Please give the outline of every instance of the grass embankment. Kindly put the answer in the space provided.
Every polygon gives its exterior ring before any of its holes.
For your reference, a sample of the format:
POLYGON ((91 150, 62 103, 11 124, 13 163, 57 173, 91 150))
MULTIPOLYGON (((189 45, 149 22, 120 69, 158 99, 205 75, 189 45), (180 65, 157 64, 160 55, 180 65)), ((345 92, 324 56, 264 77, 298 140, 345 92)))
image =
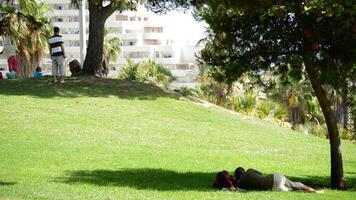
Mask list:
POLYGON ((266 173, 282 172, 292 179, 322 187, 329 184, 329 144, 327 140, 305 135, 258 120, 250 120, 218 110, 205 108, 164 92, 154 86, 110 79, 104 80, 76 79, 68 78, 64 84, 55 84, 46 79, 0 80, 0 119, 1 123, 0 144, 0 199, 351 199, 355 197, 356 183, 356 145, 345 141, 342 145, 345 174, 350 191, 342 192, 325 189, 325 194, 312 194, 272 192, 256 192, 238 193, 217 191, 211 188, 212 182, 216 172, 225 169, 232 172, 237 166, 252 167, 266 173))

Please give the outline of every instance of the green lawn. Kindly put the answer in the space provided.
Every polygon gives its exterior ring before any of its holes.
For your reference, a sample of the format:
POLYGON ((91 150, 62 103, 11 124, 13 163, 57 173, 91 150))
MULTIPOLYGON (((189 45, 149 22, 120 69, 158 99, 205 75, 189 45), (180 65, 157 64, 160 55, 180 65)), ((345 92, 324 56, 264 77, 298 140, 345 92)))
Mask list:
POLYGON ((233 171, 237 166, 252 167, 266 173, 282 172, 292 179, 323 188, 329 184, 329 140, 301 134, 260 120, 247 118, 211 108, 205 108, 164 92, 157 87, 131 82, 111 79, 99 80, 68 78, 64 84, 52 84, 50 79, 0 80, 0 122, 0 199, 353 199, 356 194, 356 145, 346 141, 342 143, 345 176, 350 191, 343 192, 326 189, 324 194, 306 194, 294 192, 251 192, 241 193, 215 191, 211 186, 216 172, 223 170, 233 171))

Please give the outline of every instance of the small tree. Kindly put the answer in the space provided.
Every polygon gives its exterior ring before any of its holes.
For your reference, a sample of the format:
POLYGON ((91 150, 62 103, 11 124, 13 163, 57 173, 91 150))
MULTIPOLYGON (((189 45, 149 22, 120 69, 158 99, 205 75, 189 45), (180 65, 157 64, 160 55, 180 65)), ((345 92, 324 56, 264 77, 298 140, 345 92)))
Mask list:
POLYGON ((43 49, 47 47, 48 43, 47 41, 50 34, 51 26, 49 19, 46 15, 49 9, 44 2, 35 0, 18 0, 18 11, 12 6, 8 4, 0 9, 6 14, 4 19, 5 25, 3 29, 4 34, 10 37, 17 48, 17 75, 20 77, 31 77, 32 72, 35 67, 42 64, 43 53, 43 49))

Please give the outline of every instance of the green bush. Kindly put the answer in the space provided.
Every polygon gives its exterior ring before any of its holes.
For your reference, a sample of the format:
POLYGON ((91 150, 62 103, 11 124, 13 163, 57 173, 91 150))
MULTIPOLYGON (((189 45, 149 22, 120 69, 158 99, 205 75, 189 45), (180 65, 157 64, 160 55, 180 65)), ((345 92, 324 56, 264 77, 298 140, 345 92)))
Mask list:
POLYGON ((197 96, 196 91, 192 88, 186 87, 184 86, 179 89, 179 93, 183 96, 197 96))
POLYGON ((174 78, 170 70, 161 65, 157 64, 156 63, 152 61, 148 61, 140 63, 134 63, 130 60, 128 60, 128 64, 122 68, 119 77, 119 79, 133 80, 137 80, 139 82, 152 83, 156 85, 161 87, 168 88, 170 84, 174 81, 174 78))
POLYGON ((295 129, 298 131, 303 131, 305 133, 317 136, 323 138, 328 138, 328 133, 327 129, 326 124, 319 125, 315 123, 309 122, 310 123, 306 123, 303 125, 299 125, 298 128, 295 129))
POLYGON ((274 107, 273 117, 276 119, 280 120, 284 120, 288 119, 288 109, 287 107, 280 104, 276 104, 274 107))
POLYGON ((257 105, 256 110, 258 117, 263 118, 265 118, 269 116, 272 112, 274 108, 274 106, 272 102, 263 100, 261 102, 260 100, 258 104, 257 105))
POLYGON ((231 101, 232 109, 239 112, 243 112, 247 114, 251 114, 253 111, 257 103, 256 97, 252 92, 248 92, 240 96, 234 96, 231 101))
POLYGON ((208 78, 204 78, 206 79, 199 81, 199 85, 197 87, 196 91, 198 96, 203 99, 210 102, 215 103, 216 101, 216 95, 215 93, 212 79, 208 78))
POLYGON ((353 132, 353 131, 342 128, 339 128, 340 132, 340 138, 346 140, 356 140, 356 134, 354 133, 353 132))
POLYGON ((128 80, 137 80, 136 77, 137 72, 138 64, 133 62, 133 61, 129 59, 127 60, 128 64, 122 67, 119 74, 119 79, 128 80))

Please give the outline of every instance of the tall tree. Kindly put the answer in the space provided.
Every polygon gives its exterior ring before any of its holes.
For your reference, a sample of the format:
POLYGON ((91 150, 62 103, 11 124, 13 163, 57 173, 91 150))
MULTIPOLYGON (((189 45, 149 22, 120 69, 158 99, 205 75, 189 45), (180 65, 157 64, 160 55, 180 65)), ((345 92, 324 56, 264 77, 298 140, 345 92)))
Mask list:
MULTIPOLYGON (((135 10, 138 3, 142 2, 142 0, 88 0, 89 8, 89 38, 86 57, 84 61, 82 73, 86 75, 94 75, 97 73, 101 74, 103 61, 104 35, 104 29, 106 20, 116 11, 135 10)), ((72 3, 78 5, 81 0, 72 0, 72 3)))
POLYGON ((20 77, 31 77, 32 72, 36 66, 42 65, 43 50, 48 44, 47 40, 50 34, 51 26, 49 19, 46 15, 49 9, 44 2, 36 0, 18 0, 18 10, 11 4, 6 4, 0 8, 5 14, 3 21, 3 34, 7 35, 10 37, 17 48, 17 75, 20 77))
POLYGON ((265 73, 272 72, 278 74, 292 74, 297 78, 302 77, 301 74, 306 73, 322 109, 328 129, 330 144, 331 168, 331 188, 346 189, 344 177, 340 138, 337 124, 325 91, 325 86, 330 86, 336 89, 342 87, 347 79, 355 79, 351 73, 355 71, 356 53, 355 49, 356 43, 356 2, 351 0, 340 1, 334 0, 262 0, 258 1, 226 0, 148 0, 153 10, 171 9, 181 4, 185 7, 193 4, 197 10, 198 18, 206 21, 209 25, 207 43, 201 54, 202 59, 210 65, 215 66, 221 66, 215 68, 215 77, 219 80, 234 80, 243 74, 247 72, 258 77, 265 73))

